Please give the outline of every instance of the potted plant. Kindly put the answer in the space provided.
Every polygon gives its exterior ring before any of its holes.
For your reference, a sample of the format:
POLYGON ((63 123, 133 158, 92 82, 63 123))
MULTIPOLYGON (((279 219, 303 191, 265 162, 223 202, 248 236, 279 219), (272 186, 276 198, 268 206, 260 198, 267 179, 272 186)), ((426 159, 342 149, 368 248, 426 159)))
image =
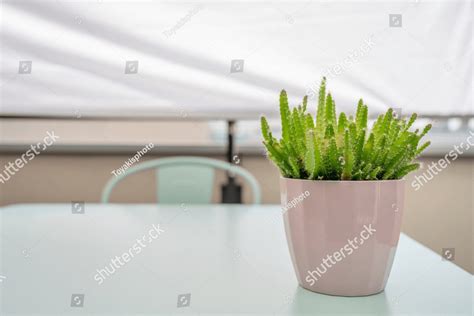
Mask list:
POLYGON ((280 185, 285 229, 290 253, 298 282, 303 288, 320 293, 345 296, 361 296, 375 294, 384 289, 390 272, 399 238, 404 199, 404 176, 420 167, 414 160, 431 142, 420 144, 420 140, 431 129, 429 124, 420 132, 411 128, 416 118, 416 113, 408 119, 394 116, 392 108, 377 118, 371 129, 367 129, 368 119, 368 107, 360 100, 354 117, 341 112, 337 118, 335 103, 330 93, 326 93, 326 80, 324 77, 320 86, 316 116, 307 113, 307 97, 305 96, 301 105, 290 109, 286 92, 282 91, 280 95, 280 111, 283 136, 278 141, 272 134, 265 117, 261 117, 261 128, 268 157, 281 171, 280 185))

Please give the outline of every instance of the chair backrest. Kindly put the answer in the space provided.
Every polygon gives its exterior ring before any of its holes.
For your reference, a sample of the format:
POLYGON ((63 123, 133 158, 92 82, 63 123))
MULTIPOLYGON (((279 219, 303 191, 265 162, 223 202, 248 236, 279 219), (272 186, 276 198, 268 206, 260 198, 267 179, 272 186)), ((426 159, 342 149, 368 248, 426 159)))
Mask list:
POLYGON ((108 182, 103 190, 101 199, 102 203, 108 203, 110 198, 111 193, 116 185, 128 176, 145 170, 156 169, 156 176, 158 184, 157 189, 158 202, 174 204, 179 203, 202 204, 207 204, 211 202, 214 178, 214 169, 220 169, 241 177, 248 183, 252 191, 254 204, 261 204, 261 192, 260 187, 253 175, 246 170, 238 166, 222 161, 208 158, 184 156, 180 157, 171 157, 147 161, 133 166, 120 175, 112 177, 108 182))

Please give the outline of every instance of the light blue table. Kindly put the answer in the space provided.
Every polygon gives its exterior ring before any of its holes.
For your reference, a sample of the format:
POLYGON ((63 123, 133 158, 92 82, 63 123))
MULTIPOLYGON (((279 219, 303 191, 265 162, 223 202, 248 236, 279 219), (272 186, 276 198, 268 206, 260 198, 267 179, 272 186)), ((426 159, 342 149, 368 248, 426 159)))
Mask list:
POLYGON ((110 205, 85 204, 84 214, 73 214, 71 205, 57 204, 10 205, 0 210, 1 247, 0 276, 0 314, 47 315, 172 315, 176 314, 213 315, 245 314, 250 315, 326 315, 330 314, 365 315, 472 315, 473 293, 473 276, 448 261, 443 261, 440 256, 406 236, 402 235, 391 275, 386 290, 378 295, 358 298, 333 297, 309 292, 297 286, 286 243, 279 206, 196 206, 110 205), (100 286, 94 277, 98 269, 103 268, 116 256, 130 251, 137 238, 142 238, 141 252, 132 250, 134 256, 121 265, 116 260, 116 271, 105 278, 100 286), (157 230, 149 232, 155 224, 157 230))

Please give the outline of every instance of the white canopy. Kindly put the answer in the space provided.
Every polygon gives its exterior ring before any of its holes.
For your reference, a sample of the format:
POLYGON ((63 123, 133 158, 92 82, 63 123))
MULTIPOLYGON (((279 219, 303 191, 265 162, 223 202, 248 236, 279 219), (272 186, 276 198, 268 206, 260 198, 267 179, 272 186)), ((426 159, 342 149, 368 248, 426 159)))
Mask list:
MULTIPOLYGON (((296 105, 305 94, 313 95, 323 75, 328 76, 328 85, 334 96, 339 110, 352 110, 359 97, 363 97, 372 113, 384 111, 388 107, 402 108, 402 113, 415 111, 421 114, 473 114, 472 99, 472 10, 469 1, 411 1, 388 2, 370 1, 230 2, 109 1, 103 0, 76 1, 2 1, 1 30, 1 114, 27 116, 107 116, 237 118, 256 118, 262 113, 274 115, 278 113, 278 93, 285 88, 296 105)), ((314 97, 310 106, 316 106, 314 97)))

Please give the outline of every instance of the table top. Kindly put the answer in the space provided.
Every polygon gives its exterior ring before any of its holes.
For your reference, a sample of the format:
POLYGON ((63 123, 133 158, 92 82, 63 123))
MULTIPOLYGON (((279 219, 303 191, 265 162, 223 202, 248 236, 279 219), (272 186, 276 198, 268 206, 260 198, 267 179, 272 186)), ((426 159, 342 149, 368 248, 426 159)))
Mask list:
POLYGON ((337 297, 313 293, 298 286, 289 255, 279 206, 210 205, 200 206, 182 204, 177 206, 134 204, 22 204, 0 208, 0 314, 47 315, 172 315, 177 314, 212 315, 322 315, 335 314, 358 315, 473 315, 473 276, 407 236, 402 234, 391 274, 385 291, 376 295, 364 297, 337 297))

